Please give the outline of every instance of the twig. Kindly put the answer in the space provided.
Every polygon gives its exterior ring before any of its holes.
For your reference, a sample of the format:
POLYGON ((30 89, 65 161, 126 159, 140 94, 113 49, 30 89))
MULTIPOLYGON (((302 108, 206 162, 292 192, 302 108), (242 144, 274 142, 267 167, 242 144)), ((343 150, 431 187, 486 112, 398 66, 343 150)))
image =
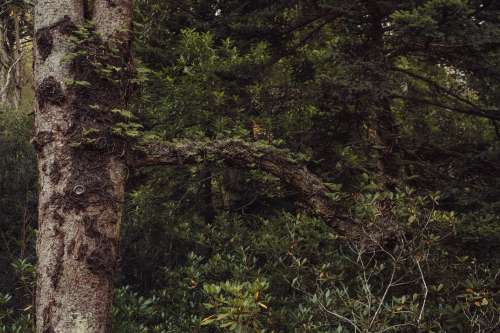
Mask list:
POLYGON ((392 286, 393 281, 396 270, 396 266, 394 264, 390 280, 387 286, 381 299, 378 307, 370 323, 369 328, 370 329, 371 328, 379 313, 382 307, 386 297, 389 290, 392 286))
POLYGON ((394 94, 390 97, 394 99, 399 99, 412 101, 426 104, 440 108, 445 110, 463 114, 472 116, 485 118, 495 120, 500 120, 500 115, 491 114, 488 112, 499 112, 495 109, 484 109, 478 110, 475 108, 470 108, 466 109, 454 106, 443 104, 437 101, 434 101, 423 98, 418 98, 416 97, 394 94))
POLYGON ((377 332, 377 333, 381 333, 401 327, 408 326, 414 326, 413 324, 409 323, 402 323, 404 324, 399 324, 391 326, 382 330, 377 332))
POLYGON ((351 320, 339 314, 329 310, 320 302, 318 302, 318 303, 323 310, 327 313, 332 315, 344 321, 352 326, 356 331, 360 331, 361 333, 361 329, 351 320))
POLYGON ((0 96, 3 96, 7 90, 10 83, 11 74, 13 69, 22 57, 22 53, 11 65, 7 73, 6 82, 4 86, 0 92, 0 96))
POLYGON ((420 323, 422 319, 428 293, 428 289, 423 272, 422 270, 418 259, 414 259, 416 263, 421 276, 422 281, 424 288, 424 297, 422 305, 417 322, 418 326, 420 326, 420 323))

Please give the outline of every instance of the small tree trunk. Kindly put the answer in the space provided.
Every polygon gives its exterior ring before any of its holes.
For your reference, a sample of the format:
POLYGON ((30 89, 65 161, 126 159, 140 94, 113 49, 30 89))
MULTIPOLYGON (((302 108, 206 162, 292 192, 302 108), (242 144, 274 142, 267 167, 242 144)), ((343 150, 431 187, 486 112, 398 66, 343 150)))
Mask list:
MULTIPOLYGON (((18 47, 21 47, 18 42, 9 40, 7 32, 11 28, 9 17, 6 16, 0 20, 0 106, 12 108, 17 108, 20 100, 20 86, 19 81, 21 64, 20 60, 21 54, 18 47)), ((19 22, 15 12, 13 19, 15 36, 18 37, 19 22)))
MULTIPOLYGON (((39 191, 37 255, 38 253, 36 311, 37 333, 110 332, 113 285, 113 277, 117 267, 119 228, 122 212, 126 167, 123 158, 123 148, 118 141, 106 141, 110 137, 103 135, 99 138, 109 143, 101 148, 82 146, 75 149, 76 139, 82 139, 81 134, 90 128, 97 128, 101 133, 110 132, 111 123, 99 118, 101 113, 89 111, 87 102, 96 98, 87 91, 78 91, 68 82, 82 78, 81 69, 63 58, 74 51, 69 39, 73 31, 84 23, 84 0, 38 0, 35 7, 35 51, 34 74, 36 93, 36 132, 33 142, 38 153, 39 191)), ((94 0, 96 30, 101 33, 103 45, 113 38, 128 39, 131 19, 131 1, 116 1, 94 0)), ((110 82, 96 79, 90 86, 97 85, 99 90, 94 91, 105 108, 124 107, 123 95, 116 93, 117 88, 110 82)), ((121 52, 128 57, 129 40, 123 40, 121 52)))
MULTIPOLYGON (((374 109, 375 113, 370 121, 373 123, 369 126, 374 128, 373 143, 377 148, 378 152, 377 161, 377 170, 382 184, 389 189, 393 188, 400 172, 400 168, 398 158, 399 142, 398 144, 399 131, 391 106, 391 101, 383 90, 380 94, 374 101, 374 109)), ((385 47, 383 22, 385 14, 376 1, 363 0, 371 18, 371 29, 366 51, 372 61, 378 64, 379 68, 377 73, 371 79, 382 87, 386 86, 390 86, 390 78, 387 74, 392 66, 391 60, 386 57, 384 53, 385 47)))
POLYGON ((13 12, 14 17, 15 43, 14 59, 15 65, 15 77, 13 81, 13 98, 12 96, 13 101, 13 105, 16 109, 19 107, 19 103, 21 98, 21 91, 22 69, 22 60, 21 62, 22 54, 21 50, 20 21, 20 14, 17 10, 13 12))
POLYGON ((378 147, 379 153, 377 164, 377 168, 383 184, 390 189, 394 184, 394 180, 398 178, 400 172, 400 168, 397 156, 399 150, 398 141, 399 131, 391 109, 390 102, 386 99, 380 99, 380 108, 376 109, 375 120, 375 133, 374 144, 378 147))
POLYGON ((208 165, 202 165, 199 175, 201 179, 200 189, 199 193, 202 200, 202 213, 205 223, 208 224, 212 223, 214 221, 216 214, 213 201, 212 181, 213 175, 208 165))

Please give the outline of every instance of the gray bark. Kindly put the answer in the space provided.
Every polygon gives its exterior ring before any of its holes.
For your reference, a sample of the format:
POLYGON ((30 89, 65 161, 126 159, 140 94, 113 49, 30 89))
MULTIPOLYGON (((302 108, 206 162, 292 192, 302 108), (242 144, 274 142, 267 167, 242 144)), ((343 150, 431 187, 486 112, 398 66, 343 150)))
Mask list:
MULTIPOLYGON (((74 148, 75 139, 85 126, 100 123, 84 110, 86 101, 67 83, 80 75, 69 61, 63 61, 64 56, 72 52, 72 46, 68 39, 74 29, 84 23, 84 0, 38 0, 35 7, 34 21, 35 27, 35 51, 34 74, 36 93, 36 132, 33 141, 38 153, 39 193, 37 253, 38 257, 37 272, 36 320, 38 333, 110 332, 113 283, 113 276, 116 270, 118 255, 118 234, 122 211, 126 171, 125 162, 115 140, 112 147, 101 151, 91 147, 74 148)), ((103 42, 117 35, 129 37, 122 32, 130 27, 131 16, 123 15, 113 15, 117 12, 130 13, 130 1, 95 1, 96 12, 100 15, 108 15, 106 20, 97 20, 96 30, 103 33, 103 42)), ((123 101, 114 99, 105 107, 122 106, 123 101)), ((128 57, 128 40, 122 49, 123 57, 128 57)), ((97 125, 103 131, 113 124, 97 125)), ((101 89, 106 82, 99 82, 101 89)), ((113 91, 114 87, 110 86, 108 91, 113 91)))

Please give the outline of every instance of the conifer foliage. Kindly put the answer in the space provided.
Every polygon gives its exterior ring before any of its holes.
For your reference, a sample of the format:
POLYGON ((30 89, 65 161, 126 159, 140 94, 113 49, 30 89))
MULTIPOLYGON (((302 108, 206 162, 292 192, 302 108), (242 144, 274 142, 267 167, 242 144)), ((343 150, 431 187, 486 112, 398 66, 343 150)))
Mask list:
MULTIPOLYGON (((0 109, 0 212, 0 333, 34 331, 48 333, 82 329, 86 332, 367 332, 497 332, 500 328, 500 262, 496 254, 500 251, 500 2, 484 0, 308 0, 292 1, 174 0, 92 1, 80 2, 54 23, 39 24, 52 9, 11 0, 0 6, 0 20, 12 25, 18 16, 24 48, 35 48, 35 74, 20 81, 20 103, 2 103, 0 109), (32 122, 31 101, 36 100, 35 137, 30 141, 32 122), (57 120, 52 132, 42 125, 57 120), (79 291, 76 281, 90 282, 79 291)), ((16 59, 11 27, 6 35, 5 59, 16 59)), ((30 61, 21 61, 19 73, 29 73, 30 61)))

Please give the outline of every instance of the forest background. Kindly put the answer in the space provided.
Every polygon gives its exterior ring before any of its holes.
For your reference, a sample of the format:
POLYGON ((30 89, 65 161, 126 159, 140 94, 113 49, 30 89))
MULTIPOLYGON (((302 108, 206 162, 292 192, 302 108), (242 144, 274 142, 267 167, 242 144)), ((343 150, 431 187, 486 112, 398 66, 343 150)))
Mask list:
MULTIPOLYGON (((130 120, 119 134, 131 142, 162 140, 209 142, 216 140, 238 140, 284 155, 320 176, 332 191, 331 196, 342 216, 365 227, 360 235, 344 235, 303 203, 306 198, 276 177, 260 170, 258 165, 228 166, 224 161, 208 159, 203 163, 165 168, 153 167, 128 174, 126 207, 121 233, 121 270, 115 281, 114 332, 495 332, 499 329, 500 241, 500 4, 496 1, 464 0, 367 1, 321 0, 274 1, 136 0, 134 7, 134 53, 136 74, 129 90, 133 96, 126 115, 130 120)), ((0 332, 29 332, 33 330, 37 187, 36 152, 31 143, 34 93, 31 65, 32 2, 19 0, 3 0, 0 7, 0 332)))

